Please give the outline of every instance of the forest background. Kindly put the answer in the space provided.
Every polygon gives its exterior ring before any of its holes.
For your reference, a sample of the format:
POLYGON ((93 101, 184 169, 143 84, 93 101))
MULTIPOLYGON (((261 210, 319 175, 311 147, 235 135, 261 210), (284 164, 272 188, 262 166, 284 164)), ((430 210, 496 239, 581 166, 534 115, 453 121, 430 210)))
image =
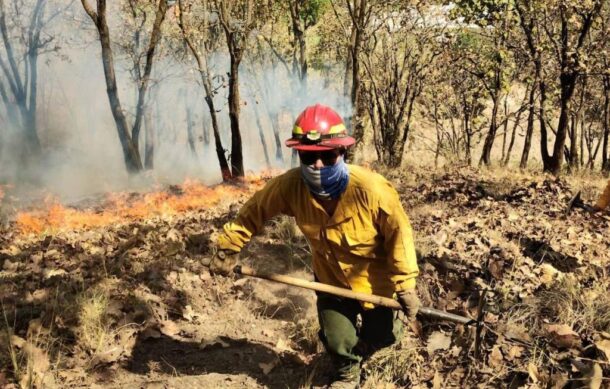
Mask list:
POLYGON ((309 0, 303 1, 124 0, 120 1, 0 0, 0 184, 46 188, 60 195, 77 195, 155 181, 180 182, 188 177, 214 182, 241 177, 248 170, 288 166, 296 161, 283 146, 296 116, 306 105, 322 102, 340 111, 358 142, 352 160, 356 162, 376 161, 393 168, 413 164, 506 166, 554 173, 610 170, 608 139, 610 131, 609 1, 572 1, 476 0, 445 2, 309 0))

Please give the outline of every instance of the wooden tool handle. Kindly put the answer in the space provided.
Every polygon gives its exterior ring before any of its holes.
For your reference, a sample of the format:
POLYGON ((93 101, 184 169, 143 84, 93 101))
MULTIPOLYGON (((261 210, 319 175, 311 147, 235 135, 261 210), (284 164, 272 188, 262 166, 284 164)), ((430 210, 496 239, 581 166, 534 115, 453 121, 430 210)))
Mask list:
MULTIPOLYGON (((357 300, 363 302, 367 302, 376 305, 398 310, 402 310, 400 303, 394 299, 365 293, 357 292, 347 289, 317 282, 304 280, 299 278, 283 275, 259 272, 247 266, 239 265, 233 269, 234 273, 272 281, 338 296, 357 300)), ((476 323, 475 320, 462 316, 428 307, 420 307, 418 313, 420 315, 441 320, 445 320, 461 324, 468 325, 476 323)))

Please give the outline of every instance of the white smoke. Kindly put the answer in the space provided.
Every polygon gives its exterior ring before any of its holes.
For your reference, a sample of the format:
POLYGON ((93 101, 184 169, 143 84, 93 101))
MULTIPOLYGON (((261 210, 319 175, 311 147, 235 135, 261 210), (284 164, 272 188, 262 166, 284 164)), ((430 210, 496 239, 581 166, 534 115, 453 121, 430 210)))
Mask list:
MULTIPOLYGON (((189 178, 212 184, 221 180, 208 111, 192 59, 175 57, 160 49, 156 58, 149 98, 158 138, 155 150, 154 170, 135 178, 126 173, 120 144, 108 101, 97 34, 80 3, 76 2, 62 17, 57 17, 47 30, 61 45, 60 51, 44 54, 39 63, 38 120, 43 156, 39 169, 24 176, 18 157, 11 153, 13 138, 7 130, 2 133, 0 149, 0 182, 13 184, 30 194, 42 190, 68 200, 107 191, 144 189, 154 184, 178 184, 189 178), (196 157, 190 151, 187 134, 187 106, 193 113, 196 157), (203 123, 210 128, 210 145, 204 145, 203 123)), ((290 135, 294 118, 307 105, 318 103, 330 105, 344 116, 351 109, 349 99, 341 95, 342 83, 311 69, 305 88, 295 76, 280 68, 274 69, 270 66, 256 67, 247 56, 240 67, 240 92, 242 101, 240 121, 243 143, 244 165, 247 172, 267 168, 253 108, 258 105, 272 167, 285 168, 290 165, 290 151, 282 145, 290 135), (284 161, 275 161, 276 147, 272 125, 273 115, 279 115, 280 136, 284 161), (269 90, 267 98, 263 100, 260 88, 269 90)), ((129 59, 114 46, 115 67, 121 102, 129 123, 133 123, 136 101, 136 87, 131 76, 129 59)), ((227 101, 228 85, 223 86, 215 97, 223 145, 229 154, 231 148, 227 101)), ((211 58, 210 65, 220 77, 214 80, 218 83, 227 82, 228 54, 221 50, 211 58)), ((108 9, 112 37, 125 32, 117 27, 116 10, 108 9)), ((139 143, 143 150, 145 131, 143 127, 139 143)), ((48 0, 56 6, 62 0, 48 0)))

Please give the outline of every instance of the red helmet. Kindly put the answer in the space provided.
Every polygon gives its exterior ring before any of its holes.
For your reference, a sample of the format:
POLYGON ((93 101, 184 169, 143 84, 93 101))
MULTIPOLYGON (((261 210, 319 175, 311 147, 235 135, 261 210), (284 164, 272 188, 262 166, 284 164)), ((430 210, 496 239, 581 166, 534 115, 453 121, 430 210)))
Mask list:
POLYGON ((355 139, 347 134, 346 128, 341 116, 330 107, 320 104, 307 107, 298 117, 295 122, 292 133, 292 138, 288 139, 285 144, 289 147, 304 151, 323 151, 343 147, 347 147, 351 146, 355 143, 355 139))

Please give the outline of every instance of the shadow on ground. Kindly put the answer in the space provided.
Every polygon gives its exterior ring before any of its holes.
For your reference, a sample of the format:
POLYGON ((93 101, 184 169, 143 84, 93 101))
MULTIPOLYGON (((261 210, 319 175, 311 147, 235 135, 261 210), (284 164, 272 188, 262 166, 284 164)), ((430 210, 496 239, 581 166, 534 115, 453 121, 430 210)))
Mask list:
MULTIPOLYGON (((234 339, 223 337, 217 343, 204 346, 198 342, 179 341, 163 335, 158 339, 140 337, 137 341, 130 360, 126 364, 127 370, 133 373, 144 375, 160 372, 175 375, 200 375, 214 373, 229 375, 248 375, 262 385, 272 388, 298 388, 310 381, 309 377, 312 370, 310 366, 317 366, 316 362, 307 364, 293 354, 280 352, 266 345, 243 339, 234 339)), ((315 380, 323 380, 322 376, 315 380)))

